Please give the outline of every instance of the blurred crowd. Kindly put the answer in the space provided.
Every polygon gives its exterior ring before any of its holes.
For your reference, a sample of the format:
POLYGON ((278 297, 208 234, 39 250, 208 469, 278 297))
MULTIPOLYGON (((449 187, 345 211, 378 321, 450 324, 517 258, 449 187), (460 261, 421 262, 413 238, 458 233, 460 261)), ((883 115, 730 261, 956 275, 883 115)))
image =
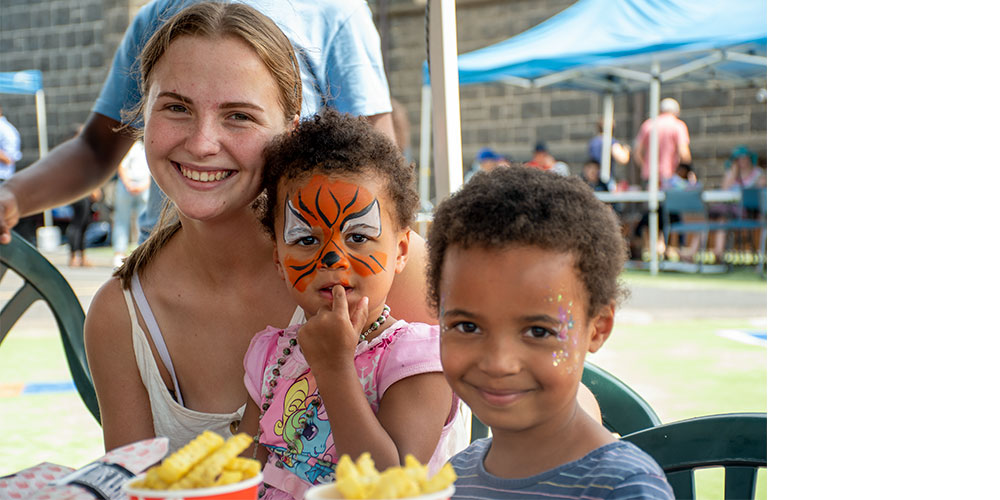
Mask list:
MULTIPOLYGON (((660 115, 643 122, 636 137, 629 144, 615 137, 612 129, 608 159, 603 158, 605 140, 603 122, 598 122, 595 135, 585 144, 587 158, 581 165, 571 164, 556 158, 543 141, 536 144, 530 158, 518 161, 489 147, 480 149, 465 174, 466 183, 479 172, 492 170, 501 166, 519 165, 558 173, 562 175, 578 175, 596 192, 618 193, 648 189, 650 172, 650 143, 654 128, 657 139, 657 189, 668 193, 675 190, 690 191, 716 190, 741 192, 745 189, 766 188, 766 164, 757 153, 745 145, 735 147, 724 161, 724 172, 720 180, 716 177, 709 186, 702 181, 692 157, 690 136, 686 123, 679 117, 680 105, 674 98, 664 98, 660 104, 660 115), (607 168, 602 170, 602 160, 607 162, 607 168)), ((710 231, 705 242, 699 232, 684 233, 672 232, 668 241, 662 236, 671 224, 701 221, 696 214, 660 210, 658 240, 655 247, 659 260, 718 263, 738 263, 743 255, 752 255, 744 263, 755 263, 760 236, 758 231, 751 231, 747 234, 736 234, 723 230, 710 231)), ((626 203, 614 202, 612 206, 622 222, 622 231, 629 241, 633 259, 651 260, 648 230, 649 215, 645 203, 626 203)), ((748 213, 737 197, 723 197, 727 202, 707 204, 705 212, 708 221, 718 222, 757 217, 759 213, 748 213)))

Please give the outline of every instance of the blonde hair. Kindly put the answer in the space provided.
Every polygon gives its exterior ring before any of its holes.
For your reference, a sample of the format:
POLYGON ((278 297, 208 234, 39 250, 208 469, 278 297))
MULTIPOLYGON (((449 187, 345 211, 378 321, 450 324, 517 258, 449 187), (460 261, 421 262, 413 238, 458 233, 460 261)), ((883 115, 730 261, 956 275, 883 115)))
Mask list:
MULTIPOLYGON (((184 36, 198 36, 208 38, 233 37, 246 43, 257 55, 275 80, 285 119, 290 122, 300 113, 302 97, 302 84, 295 48, 276 24, 269 18, 252 7, 238 3, 204 2, 187 7, 170 18, 154 32, 139 56, 139 81, 142 97, 135 106, 123 111, 123 124, 118 130, 135 127, 147 102, 152 70, 174 40, 184 36)), ((133 275, 142 270, 181 227, 176 206, 166 198, 164 206, 146 208, 161 208, 161 216, 150 237, 131 254, 113 275, 121 280, 123 288, 128 289, 133 275)))

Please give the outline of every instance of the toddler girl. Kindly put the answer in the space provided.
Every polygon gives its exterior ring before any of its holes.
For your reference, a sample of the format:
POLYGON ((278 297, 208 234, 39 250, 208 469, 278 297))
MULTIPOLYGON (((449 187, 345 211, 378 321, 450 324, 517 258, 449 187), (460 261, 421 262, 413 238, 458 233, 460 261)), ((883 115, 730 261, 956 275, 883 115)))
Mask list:
POLYGON ((440 313, 443 372, 453 390, 465 401, 481 421, 492 428, 492 438, 478 440, 450 460, 457 475, 455 499, 560 498, 674 498, 658 463, 633 444, 619 440, 579 407, 576 397, 587 352, 596 352, 610 335, 620 289, 617 279, 625 261, 625 246, 616 217, 582 180, 528 168, 514 167, 481 173, 437 208, 429 239, 429 281, 431 301, 440 313))
POLYGON ((362 119, 327 110, 305 121, 266 149, 262 180, 265 190, 260 220, 275 242, 274 262, 307 321, 285 329, 268 328, 254 336, 244 360, 249 400, 240 430, 257 437, 251 451, 263 464, 263 498, 301 498, 311 485, 334 480, 333 469, 341 453, 356 456, 369 451, 379 469, 400 464, 407 453, 436 470, 462 445, 462 425, 453 425, 458 403, 441 372, 437 326, 395 320, 384 302, 395 275, 403 270, 407 259, 410 226, 417 203, 412 171, 394 144, 362 119))

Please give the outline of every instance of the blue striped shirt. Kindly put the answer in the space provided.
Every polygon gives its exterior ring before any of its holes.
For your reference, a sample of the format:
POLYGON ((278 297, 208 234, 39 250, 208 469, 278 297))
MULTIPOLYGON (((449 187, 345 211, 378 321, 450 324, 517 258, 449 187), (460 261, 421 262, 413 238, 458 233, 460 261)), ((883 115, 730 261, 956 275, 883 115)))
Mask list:
POLYGON ((531 477, 512 479, 501 478, 486 471, 483 464, 486 454, 491 447, 492 438, 479 439, 450 460, 457 476, 452 500, 473 499, 571 498, 576 499, 674 499, 673 490, 666 481, 662 470, 650 456, 630 442, 618 441, 595 449, 582 458, 531 477))

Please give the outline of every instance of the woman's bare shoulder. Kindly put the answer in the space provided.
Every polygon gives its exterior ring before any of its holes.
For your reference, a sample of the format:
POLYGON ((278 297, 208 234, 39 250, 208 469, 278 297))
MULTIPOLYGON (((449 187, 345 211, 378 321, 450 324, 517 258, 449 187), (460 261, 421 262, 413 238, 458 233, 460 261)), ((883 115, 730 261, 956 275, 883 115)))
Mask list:
POLYGON ((85 318, 85 342, 89 352, 95 346, 114 346, 131 334, 131 323, 126 304, 123 290, 119 279, 111 278, 101 286, 95 294, 92 300, 85 318))

